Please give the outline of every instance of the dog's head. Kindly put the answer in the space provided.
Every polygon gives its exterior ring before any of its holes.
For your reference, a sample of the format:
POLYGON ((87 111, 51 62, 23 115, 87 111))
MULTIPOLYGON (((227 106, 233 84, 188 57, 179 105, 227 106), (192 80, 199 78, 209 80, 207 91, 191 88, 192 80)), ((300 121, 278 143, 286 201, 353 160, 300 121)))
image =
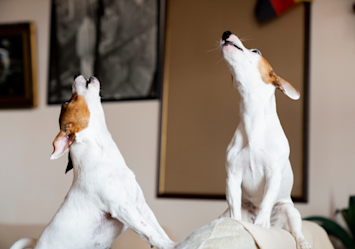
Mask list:
POLYGON ((59 120, 60 130, 53 143, 54 149, 50 159, 57 159, 68 151, 70 146, 75 140, 75 135, 83 130, 88 128, 90 124, 90 116, 98 110, 97 106, 101 107, 99 91, 100 93, 100 83, 94 76, 87 79, 81 75, 75 77, 72 86, 72 96, 69 102, 63 102, 59 120))
MULTIPOLYGON (((266 89, 266 86, 272 86, 280 89, 285 94, 292 99, 299 99, 300 95, 299 91, 288 82, 280 77, 275 73, 270 65, 257 49, 246 49, 243 44, 237 36, 228 31, 224 32, 220 41, 220 44, 222 55, 228 66, 233 76, 236 80, 235 82, 242 85, 244 87, 252 87, 256 89, 266 89)), ((234 85, 237 89, 240 86, 234 85)))

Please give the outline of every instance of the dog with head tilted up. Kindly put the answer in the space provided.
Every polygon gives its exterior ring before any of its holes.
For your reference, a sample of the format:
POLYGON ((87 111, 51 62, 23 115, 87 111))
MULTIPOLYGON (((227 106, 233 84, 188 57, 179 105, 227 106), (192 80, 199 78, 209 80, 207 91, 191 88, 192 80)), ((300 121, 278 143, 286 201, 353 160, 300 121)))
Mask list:
POLYGON ((134 174, 126 165, 125 161, 107 129, 100 96, 100 82, 94 77, 87 79, 82 75, 75 77, 72 87, 72 96, 70 101, 63 104, 60 116, 60 131, 53 143, 55 149, 50 159, 57 159, 69 151, 73 168, 73 183, 64 201, 54 217, 38 239, 20 239, 10 249, 30 248, 45 249, 108 249, 115 239, 129 227, 137 233, 143 239, 151 245, 161 249, 170 249, 175 248, 177 244, 171 241, 157 221, 153 213, 145 201, 143 193, 135 178, 134 174))
POLYGON ((233 77, 233 84, 238 90, 241 96, 240 105, 240 112, 241 120, 233 137, 227 149, 226 168, 227 172, 226 189, 226 196, 229 208, 219 217, 230 217, 234 219, 246 221, 262 227, 269 228, 270 226, 282 228, 290 232, 296 240, 297 249, 311 249, 310 243, 306 242, 301 230, 302 226, 301 216, 291 200, 291 192, 293 184, 293 174, 289 158, 290 149, 289 144, 278 117, 276 109, 275 89, 279 89, 290 98, 295 100, 300 97, 299 92, 288 82, 277 75, 270 65, 257 49, 246 49, 239 38, 227 30, 222 36, 220 43, 221 53, 233 77))

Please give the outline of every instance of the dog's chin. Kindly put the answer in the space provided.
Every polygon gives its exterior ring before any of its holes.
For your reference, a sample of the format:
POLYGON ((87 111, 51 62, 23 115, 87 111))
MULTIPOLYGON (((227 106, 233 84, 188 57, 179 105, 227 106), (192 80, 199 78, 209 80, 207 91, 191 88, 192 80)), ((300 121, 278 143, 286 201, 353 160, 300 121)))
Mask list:
POLYGON ((100 97, 100 85, 90 85, 88 89, 87 94, 93 97, 100 97))
POLYGON ((238 49, 234 47, 234 46, 230 44, 225 44, 227 45, 223 45, 222 48, 222 52, 231 53, 236 52, 238 49))
POLYGON ((237 52, 233 50, 222 50, 221 53, 222 51, 222 56, 227 65, 227 66, 230 71, 233 70, 234 67, 237 61, 237 57, 238 58, 235 53, 237 52))

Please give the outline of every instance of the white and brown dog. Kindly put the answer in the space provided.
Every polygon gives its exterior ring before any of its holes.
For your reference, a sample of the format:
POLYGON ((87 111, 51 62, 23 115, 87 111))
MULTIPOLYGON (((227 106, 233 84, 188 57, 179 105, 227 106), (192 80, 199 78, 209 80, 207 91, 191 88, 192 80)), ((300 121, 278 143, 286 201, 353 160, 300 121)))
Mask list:
POLYGON ((241 120, 233 137, 227 149, 226 168, 227 172, 226 189, 226 196, 229 207, 221 217, 229 217, 239 220, 247 221, 256 225, 267 228, 271 226, 282 228, 288 231, 294 236, 298 249, 311 248, 310 244, 306 242, 301 231, 302 223, 299 212, 294 206, 290 196, 293 184, 293 174, 289 158, 290 148, 286 137, 279 120, 276 109, 275 89, 278 88, 291 99, 298 99, 301 95, 290 83, 276 75, 269 63, 264 59, 259 51, 255 49, 246 49, 238 37, 227 31, 223 33, 220 43, 222 55, 233 76, 233 86, 238 89, 241 97, 240 104, 240 112, 241 120))
POLYGON ((70 154, 73 165, 74 173, 73 183, 63 203, 50 223, 45 229, 38 240, 32 239, 20 239, 10 249, 26 248, 45 249, 107 249, 117 237, 129 227, 150 244, 160 249, 170 249, 175 247, 176 243, 172 242, 158 223, 153 213, 145 201, 143 193, 135 178, 134 174, 126 165, 125 161, 107 129, 99 92, 101 83, 93 76, 88 80, 80 75, 75 77, 72 87, 73 94, 70 101, 62 105, 60 117, 60 131, 53 143, 55 149, 50 159, 56 159, 70 150, 70 154))

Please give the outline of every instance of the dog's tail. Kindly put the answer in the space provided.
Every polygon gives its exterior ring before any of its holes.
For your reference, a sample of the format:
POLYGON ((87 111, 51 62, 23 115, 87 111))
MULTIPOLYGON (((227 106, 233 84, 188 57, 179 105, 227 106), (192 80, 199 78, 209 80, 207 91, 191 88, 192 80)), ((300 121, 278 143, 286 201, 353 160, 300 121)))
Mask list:
POLYGON ((19 240, 13 244, 10 248, 11 249, 22 249, 29 248, 33 249, 36 245, 37 241, 37 239, 29 238, 23 238, 19 240))

